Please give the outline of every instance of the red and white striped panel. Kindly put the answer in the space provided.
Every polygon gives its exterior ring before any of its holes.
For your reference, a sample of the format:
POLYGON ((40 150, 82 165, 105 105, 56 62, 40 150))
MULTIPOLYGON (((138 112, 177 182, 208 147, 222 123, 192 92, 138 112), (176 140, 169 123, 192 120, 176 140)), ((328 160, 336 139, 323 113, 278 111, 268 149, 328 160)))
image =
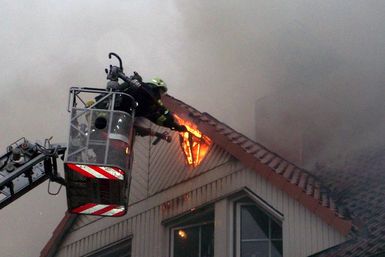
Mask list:
POLYGON ((95 178, 106 179, 119 180, 123 180, 124 176, 124 171, 118 168, 112 167, 102 166, 90 165, 86 165, 67 163, 67 165, 70 169, 75 171, 81 174, 86 177, 95 178))
POLYGON ((125 214, 125 210, 124 206, 112 204, 111 205, 101 204, 88 203, 88 204, 83 205, 72 210, 71 211, 71 212, 81 214, 87 214, 105 216, 111 216, 116 217, 121 216, 125 214))

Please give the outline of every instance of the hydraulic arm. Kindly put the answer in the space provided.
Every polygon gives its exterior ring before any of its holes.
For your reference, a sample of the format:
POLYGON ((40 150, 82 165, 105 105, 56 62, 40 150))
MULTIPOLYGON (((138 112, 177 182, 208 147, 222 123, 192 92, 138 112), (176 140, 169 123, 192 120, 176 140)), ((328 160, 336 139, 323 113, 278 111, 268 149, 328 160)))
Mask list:
POLYGON ((37 143, 33 144, 29 142, 23 137, 12 144, 8 146, 4 155, 0 157, 0 209, 6 206, 41 183, 48 179, 63 185, 65 184, 64 179, 58 175, 57 164, 57 158, 59 157, 63 158, 66 149, 67 148, 59 145, 51 145, 47 139, 43 146, 37 143))

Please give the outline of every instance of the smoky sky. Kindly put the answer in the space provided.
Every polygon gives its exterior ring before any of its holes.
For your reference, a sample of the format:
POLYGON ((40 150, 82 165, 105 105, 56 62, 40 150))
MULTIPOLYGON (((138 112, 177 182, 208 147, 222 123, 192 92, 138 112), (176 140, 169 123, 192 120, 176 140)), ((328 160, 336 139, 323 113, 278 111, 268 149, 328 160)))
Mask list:
MULTIPOLYGON (((339 151, 382 142, 382 132, 384 127, 385 35, 385 5, 384 1, 324 0, 261 1, 257 0, 229 1, 134 0, 126 1, 1 1, 0 12, 0 108, 1 112, 0 133, 0 149, 19 137, 24 136, 34 141, 54 136, 54 142, 66 142, 68 115, 66 111, 68 88, 72 86, 105 87, 104 68, 109 65, 108 54, 112 50, 122 57, 126 72, 138 71, 146 79, 159 76, 169 84, 169 94, 203 111, 207 112, 237 130, 283 155, 296 151, 298 138, 305 134, 308 139, 318 145, 309 161, 320 158, 325 159, 339 151)), ((0 212, 0 241, 1 257, 37 256, 66 209, 64 191, 57 197, 48 196, 45 184, 0 212)))

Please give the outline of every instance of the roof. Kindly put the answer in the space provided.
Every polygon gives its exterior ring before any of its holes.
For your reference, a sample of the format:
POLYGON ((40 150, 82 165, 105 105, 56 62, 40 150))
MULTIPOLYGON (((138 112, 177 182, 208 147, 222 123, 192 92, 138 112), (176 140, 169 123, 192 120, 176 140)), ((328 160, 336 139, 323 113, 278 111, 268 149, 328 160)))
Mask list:
MULTIPOLYGON (((353 222, 343 204, 336 204, 335 196, 329 188, 323 184, 321 180, 311 173, 302 169, 261 145, 255 142, 216 119, 207 113, 201 112, 179 100, 166 95, 163 99, 164 103, 170 110, 178 115, 195 123, 200 131, 210 137, 213 142, 235 157, 247 167, 253 170, 258 174, 264 177, 274 185, 282 190, 318 216, 325 222, 332 226, 345 236, 352 230, 353 222)), ((63 229, 59 231, 55 230, 54 234, 42 252, 41 257, 52 256, 45 254, 47 252, 54 252, 58 246, 51 243, 60 237, 63 238, 67 230, 63 229)))
POLYGON ((322 219, 326 223, 334 227, 343 235, 347 235, 351 230, 352 226, 352 222, 342 205, 336 205, 335 201, 329 189, 321 183, 317 177, 288 161, 261 145, 255 142, 216 119, 209 114, 204 112, 200 112, 194 108, 175 98, 168 96, 163 99, 165 105, 173 112, 182 115, 196 124, 201 132, 211 138, 213 142, 221 147, 231 154, 245 165, 264 177, 274 185, 284 191, 322 219))
POLYGON ((329 256, 339 256, 343 257, 360 256, 385 256, 385 153, 385 147, 375 147, 377 148, 364 149, 344 157, 331 165, 322 167, 318 167, 315 171, 320 179, 326 182, 332 190, 335 198, 339 204, 345 206, 355 222, 359 227, 352 239, 338 246, 314 255, 318 257, 329 256))

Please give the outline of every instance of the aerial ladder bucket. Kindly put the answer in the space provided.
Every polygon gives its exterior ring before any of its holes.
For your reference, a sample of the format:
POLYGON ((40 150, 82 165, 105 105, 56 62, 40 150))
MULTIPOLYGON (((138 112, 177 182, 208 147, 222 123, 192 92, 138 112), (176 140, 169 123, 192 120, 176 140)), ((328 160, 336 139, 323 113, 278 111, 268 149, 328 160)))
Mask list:
POLYGON ((110 90, 91 88, 80 88, 74 87, 70 89, 68 108, 70 115, 70 124, 68 145, 64 163, 68 209, 71 213, 107 216, 123 216, 127 211, 133 156, 132 150, 134 134, 133 130, 136 102, 131 96, 121 92, 115 92, 110 90))
MULTIPOLYGON (((45 140, 44 146, 38 143, 33 144, 24 138, 18 140, 7 147, 6 154, 0 156, 0 210, 48 179, 66 187, 68 210, 72 213, 105 216, 123 216, 127 210, 133 160, 133 144, 135 135, 142 136, 154 136, 158 138, 152 144, 156 145, 161 139, 171 143, 171 138, 167 132, 159 133, 141 124, 141 119, 137 119, 134 125, 135 111, 137 103, 132 96, 121 92, 126 85, 119 84, 119 78, 131 86, 140 87, 140 82, 136 79, 140 76, 135 72, 133 76, 127 77, 123 72, 123 66, 120 57, 114 53, 109 53, 109 58, 116 57, 119 62, 119 67, 110 65, 110 70, 106 69, 108 83, 107 89, 74 87, 70 89, 67 109, 70 114, 69 138, 67 147, 57 144, 50 144, 51 138, 45 140), (57 161, 59 157, 64 160, 65 180, 58 173, 57 161)), ((59 193, 51 193, 48 185, 48 193, 55 195, 59 193)))

